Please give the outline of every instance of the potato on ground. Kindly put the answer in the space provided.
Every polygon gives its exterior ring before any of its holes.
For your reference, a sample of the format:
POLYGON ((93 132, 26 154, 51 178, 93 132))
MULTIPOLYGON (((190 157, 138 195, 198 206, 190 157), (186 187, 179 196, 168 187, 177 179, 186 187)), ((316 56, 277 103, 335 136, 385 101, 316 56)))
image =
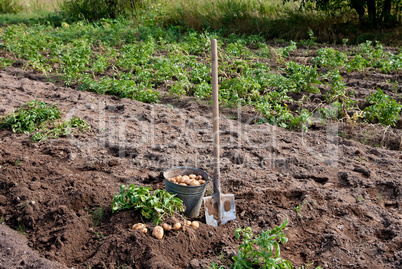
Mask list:
POLYGON ((157 239, 162 239, 164 234, 164 231, 162 227, 161 226, 158 226, 154 227, 152 234, 153 237, 157 239))
POLYGON ((171 231, 172 230, 172 226, 166 223, 164 223, 161 225, 165 232, 166 231, 171 231))
POLYGON ((199 227, 199 222, 197 221, 193 221, 191 224, 192 227, 196 229, 200 228, 199 227))
POLYGON ((181 224, 180 222, 176 222, 173 226, 173 230, 177 230, 176 231, 180 229, 182 225, 181 224))
POLYGON ((145 228, 146 228, 145 224, 141 223, 136 223, 138 224, 135 224, 131 227, 135 230, 139 230, 145 228))

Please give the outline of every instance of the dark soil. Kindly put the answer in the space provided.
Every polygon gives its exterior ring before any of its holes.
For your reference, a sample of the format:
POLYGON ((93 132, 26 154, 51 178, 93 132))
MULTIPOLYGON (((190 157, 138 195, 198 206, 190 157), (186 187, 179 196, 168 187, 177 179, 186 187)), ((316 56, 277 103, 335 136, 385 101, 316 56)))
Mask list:
MULTIPOLYGON (((162 240, 131 230, 132 225, 143 220, 138 212, 128 211, 111 214, 110 206, 113 194, 118 193, 119 185, 131 183, 164 189, 161 172, 170 167, 186 165, 201 168, 212 176, 212 109, 206 104, 201 104, 190 97, 179 100, 164 98, 164 104, 148 104, 64 88, 48 82, 32 73, 13 68, 0 71, 0 117, 28 101, 35 99, 57 104, 66 119, 76 115, 86 120, 92 127, 91 131, 40 143, 31 143, 29 134, 16 134, 4 129, 0 129, 0 216, 3 222, 24 235, 19 235, 0 224, 0 268, 143 268, 206 268, 212 263, 227 264, 241 242, 234 239, 234 229, 251 226, 255 233, 272 228, 288 218, 289 224, 286 232, 289 242, 282 247, 282 256, 298 267, 312 262, 325 268, 402 268, 402 153, 400 149, 401 129, 370 125, 346 127, 337 123, 322 125, 317 121, 307 133, 294 132, 267 124, 255 125, 253 112, 222 108, 221 123, 221 179, 223 193, 233 193, 236 199, 237 219, 217 228, 206 226, 203 209, 198 219, 201 223, 199 229, 167 233, 162 240), (366 135, 366 141, 382 142, 375 147, 341 137, 339 132, 361 141, 358 135, 366 135), (103 219, 95 227, 94 212, 103 212, 103 219)), ((351 75, 346 83, 360 85, 362 97, 377 86, 361 86, 371 82, 357 75, 351 75)), ((212 183, 206 193, 211 194, 212 183)))

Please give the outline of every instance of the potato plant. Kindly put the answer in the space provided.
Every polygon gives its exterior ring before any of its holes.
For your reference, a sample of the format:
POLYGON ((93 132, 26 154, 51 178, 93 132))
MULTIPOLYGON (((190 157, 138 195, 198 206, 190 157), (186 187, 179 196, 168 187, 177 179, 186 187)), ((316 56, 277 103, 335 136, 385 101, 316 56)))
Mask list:
POLYGON ((156 189, 151 194, 152 189, 148 187, 139 187, 131 183, 129 186, 121 185, 119 194, 114 194, 111 207, 113 213, 127 209, 131 209, 138 210, 144 218, 151 219, 155 225, 160 224, 165 218, 184 211, 183 202, 177 197, 164 190, 156 189))
POLYGON ((60 110, 54 105, 48 104, 44 102, 33 100, 20 107, 15 111, 12 112, 4 117, 0 119, 0 128, 6 128, 11 130, 16 133, 31 133, 41 128, 44 124, 49 123, 61 118, 60 114, 60 110))
MULTIPOLYGON (((210 39, 217 38, 219 42, 219 65, 220 103, 227 106, 243 105, 252 107, 265 118, 262 122, 267 122, 286 128, 306 131, 311 121, 311 116, 315 108, 304 108, 303 103, 312 94, 320 94, 322 87, 328 87, 323 104, 338 108, 338 113, 320 109, 323 115, 327 115, 329 119, 343 119, 354 107, 351 93, 345 86, 341 73, 372 70, 388 73, 402 70, 402 52, 394 53, 389 52, 379 43, 366 42, 349 50, 322 48, 317 50, 317 55, 307 63, 297 63, 291 58, 298 48, 295 42, 276 50, 269 47, 262 36, 241 36, 234 34, 225 37, 216 32, 206 31, 200 34, 192 30, 186 30, 178 26, 160 27, 151 18, 142 23, 121 19, 106 19, 91 23, 81 21, 70 24, 64 23, 58 28, 51 25, 34 24, 29 27, 25 25, 6 25, 0 33, 0 68, 10 65, 15 61, 24 60, 24 67, 39 71, 47 75, 51 73, 58 76, 67 85, 82 90, 128 98, 148 103, 159 102, 161 98, 160 89, 165 88, 172 96, 192 95, 199 99, 209 99, 211 95, 210 39), (301 100, 294 100, 290 97, 296 93, 302 95, 301 100), (266 60, 270 57, 277 62, 273 66, 266 60)), ((303 43, 309 47, 315 44, 314 34, 310 32, 310 39, 303 43)))
POLYGON ((48 103, 35 100, 27 103, 4 117, 0 119, 0 128, 6 128, 11 130, 16 133, 27 133, 25 134, 36 132, 31 137, 32 142, 42 142, 50 138, 58 138, 61 136, 65 136, 70 134, 77 130, 82 131, 90 128, 88 124, 83 120, 75 116, 69 120, 61 122, 56 124, 55 121, 61 118, 61 113, 57 106, 49 104, 48 103))
POLYGON ((391 125, 395 126, 395 125, 398 120, 400 116, 400 112, 402 108, 402 105, 397 102, 396 100, 392 99, 382 91, 379 88, 378 91, 372 94, 366 98, 367 102, 371 105, 364 109, 365 115, 364 113, 366 119, 372 122, 376 121, 376 120, 380 123, 384 125, 391 125))
POLYGON ((285 228, 288 222, 286 221, 272 230, 262 231, 261 234, 255 237, 250 227, 236 229, 235 234, 236 239, 242 239, 242 242, 238 248, 238 252, 236 256, 233 257, 234 262, 233 267, 234 269, 255 268, 276 269, 289 268, 293 268, 292 264, 288 261, 280 257, 280 247, 279 243, 285 244, 288 240, 282 230, 285 228))

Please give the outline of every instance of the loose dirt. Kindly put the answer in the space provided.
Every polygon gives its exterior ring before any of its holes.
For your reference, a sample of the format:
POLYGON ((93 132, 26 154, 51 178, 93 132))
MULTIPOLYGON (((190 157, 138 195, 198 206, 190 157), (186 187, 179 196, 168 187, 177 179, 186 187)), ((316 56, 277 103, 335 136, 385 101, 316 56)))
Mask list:
MULTIPOLYGON (((28 101, 35 99, 57 104, 65 119, 75 115, 85 119, 92 127, 91 131, 39 143, 31 143, 29 134, 16 134, 4 129, 0 129, 0 218, 5 224, 0 225, 0 268, 192 268, 207 268, 212 262, 226 264, 234 254, 240 242, 234 238, 234 229, 250 225, 255 233, 272 228, 288 218, 289 222, 286 232, 289 242, 282 247, 281 255, 298 267, 312 262, 325 268, 402 268, 402 153, 399 146, 400 129, 389 129, 386 134, 381 126, 369 125, 350 129, 350 134, 365 134, 362 130, 372 130, 368 139, 384 143, 382 147, 372 147, 338 135, 341 131, 345 133, 346 127, 339 123, 320 124, 318 120, 307 133, 294 132, 266 124, 254 125, 254 111, 222 108, 221 129, 222 160, 221 169, 222 189, 224 193, 234 193, 236 198, 237 220, 216 228, 206 225, 203 210, 197 220, 201 222, 199 230, 171 231, 160 241, 129 228, 134 224, 143 220, 138 212, 126 211, 112 214, 110 208, 112 197, 119 189, 119 185, 132 183, 157 188, 165 188, 161 172, 170 167, 187 165, 203 169, 212 176, 212 111, 210 107, 191 98, 176 99, 166 96, 161 104, 146 104, 131 100, 99 95, 63 87, 47 82, 39 75, 12 67, 0 72, 0 117, 28 101), (94 212, 103 212, 103 219, 95 226, 94 212)), ((353 73, 346 81, 360 86, 368 82, 353 73)), ((211 182, 206 194, 212 194, 211 182)))

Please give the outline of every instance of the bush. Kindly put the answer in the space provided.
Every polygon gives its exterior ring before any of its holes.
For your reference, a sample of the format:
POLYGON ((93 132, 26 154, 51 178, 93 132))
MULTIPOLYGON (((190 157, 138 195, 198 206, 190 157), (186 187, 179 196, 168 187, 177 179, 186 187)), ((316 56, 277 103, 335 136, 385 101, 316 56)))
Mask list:
POLYGON ((13 0, 0 0, 0 14, 9 13, 14 13, 14 14, 18 13, 22 11, 22 7, 19 1, 13 0))
POLYGON ((76 20, 84 19, 91 20, 98 20, 104 18, 115 18, 121 16, 125 17, 129 17, 133 15, 136 9, 144 5, 145 0, 71 0, 63 3, 61 8, 65 15, 71 19, 76 20))

